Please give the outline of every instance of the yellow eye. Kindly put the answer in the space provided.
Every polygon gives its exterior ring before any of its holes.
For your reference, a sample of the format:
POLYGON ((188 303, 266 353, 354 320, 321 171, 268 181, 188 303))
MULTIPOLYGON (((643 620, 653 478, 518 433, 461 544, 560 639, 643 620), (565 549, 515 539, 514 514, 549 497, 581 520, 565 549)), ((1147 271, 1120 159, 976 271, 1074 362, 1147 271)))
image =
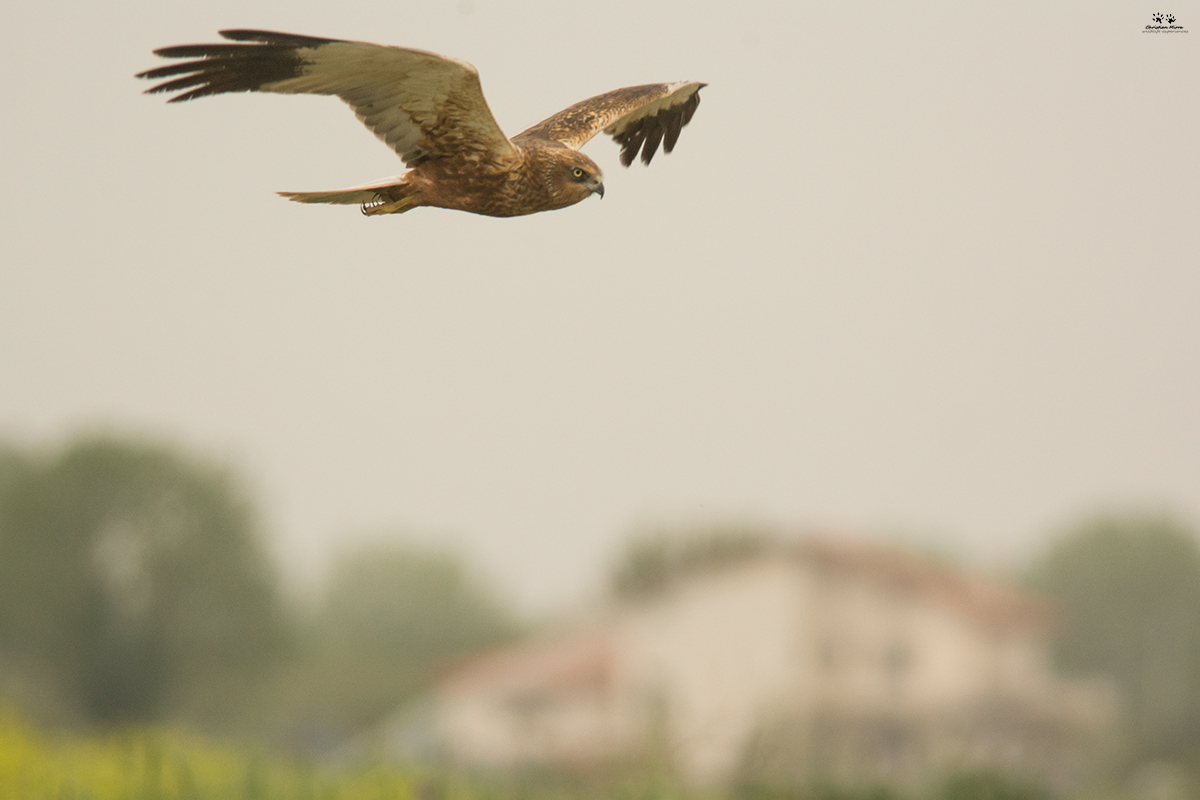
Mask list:
POLYGON ((583 178, 585 174, 584 170, 580 168, 576 167, 572 171, 573 176, 577 179, 583 178))

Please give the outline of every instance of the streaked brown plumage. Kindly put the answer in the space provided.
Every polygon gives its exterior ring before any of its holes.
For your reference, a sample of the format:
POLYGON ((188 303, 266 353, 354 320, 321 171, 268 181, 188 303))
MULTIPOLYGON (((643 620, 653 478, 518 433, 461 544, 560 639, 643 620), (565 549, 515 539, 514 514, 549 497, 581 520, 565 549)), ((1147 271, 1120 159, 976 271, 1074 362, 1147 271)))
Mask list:
POLYGON ((367 215, 400 213, 419 206, 436 206, 495 216, 515 216, 566 207, 595 194, 603 195, 603 175, 597 164, 577 149, 603 130, 621 146, 621 162, 627 167, 639 153, 647 166, 660 146, 671 153, 681 131, 696 110, 703 83, 685 82, 627 87, 581 101, 509 139, 502 133, 485 101, 476 70, 467 63, 419 50, 258 30, 226 30, 220 34, 235 43, 172 46, 154 51, 158 56, 189 59, 139 73, 137 77, 162 81, 147 92, 177 92, 170 103, 215 94, 246 91, 336 95, 352 107, 358 119, 399 155, 410 170, 402 176, 348 189, 323 192, 280 192, 298 202, 359 204, 367 215))

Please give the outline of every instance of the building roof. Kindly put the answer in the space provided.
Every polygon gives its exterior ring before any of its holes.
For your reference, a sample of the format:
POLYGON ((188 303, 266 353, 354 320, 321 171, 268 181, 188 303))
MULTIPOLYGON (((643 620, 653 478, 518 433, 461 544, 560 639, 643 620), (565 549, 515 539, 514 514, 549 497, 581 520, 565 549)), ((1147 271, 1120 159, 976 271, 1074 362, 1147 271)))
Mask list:
POLYGON ((980 572, 896 547, 841 538, 837 540, 824 535, 804 537, 784 547, 786 552, 827 570, 851 573, 885 585, 899 592, 917 595, 952 607, 972 618, 994 627, 1049 633, 1057 622, 1058 608, 1052 599, 980 572))
POLYGON ((501 690, 515 695, 569 692, 607 687, 612 677, 615 651, 612 630, 605 626, 594 626, 559 633, 532 641, 478 653, 452 670, 442 685, 443 690, 453 693, 468 693, 480 689, 490 691, 501 690))
MULTIPOLYGON (((858 577, 901 594, 919 597, 951 608, 990 628, 1048 635, 1056 622, 1057 608, 1052 600, 982 573, 900 548, 829 535, 806 535, 728 563, 725 567, 705 569, 680 578, 699 582, 727 567, 790 558, 810 564, 822 571, 858 577)), ((618 646, 611 616, 607 619, 553 632, 533 640, 477 653, 453 666, 442 684, 442 690, 460 694, 481 691, 537 695, 603 689, 612 681, 618 646)), ((643 597, 631 602, 639 604, 648 598, 643 597)))

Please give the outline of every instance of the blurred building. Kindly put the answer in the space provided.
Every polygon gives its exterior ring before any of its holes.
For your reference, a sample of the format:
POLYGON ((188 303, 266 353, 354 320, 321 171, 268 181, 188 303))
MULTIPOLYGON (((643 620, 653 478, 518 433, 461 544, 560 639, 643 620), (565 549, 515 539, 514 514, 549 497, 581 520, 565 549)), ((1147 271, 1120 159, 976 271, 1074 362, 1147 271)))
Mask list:
POLYGON ((595 767, 657 754, 693 783, 719 783, 743 777, 783 781, 862 779, 913 782, 946 767, 972 765, 1019 771, 1063 784, 1071 783, 1112 709, 1103 687, 1064 680, 1052 671, 1047 650, 1056 615, 1050 602, 992 579, 911 554, 873 546, 810 541, 770 550, 686 574, 584 621, 517 646, 482 655, 456 669, 441 683, 429 708, 429 724, 444 752, 467 765, 502 768, 529 765, 595 767))

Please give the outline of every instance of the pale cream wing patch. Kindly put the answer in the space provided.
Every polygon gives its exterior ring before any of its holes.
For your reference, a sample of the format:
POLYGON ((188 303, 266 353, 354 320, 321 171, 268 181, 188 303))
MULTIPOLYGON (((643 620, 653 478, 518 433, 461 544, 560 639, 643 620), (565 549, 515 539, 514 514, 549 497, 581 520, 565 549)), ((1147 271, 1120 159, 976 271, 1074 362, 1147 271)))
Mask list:
POLYGON ((314 50, 300 76, 264 86, 266 92, 335 94, 350 105, 358 119, 412 167, 432 157, 466 156, 474 160, 505 160, 516 152, 497 124, 485 100, 477 72, 470 64, 423 51, 353 42, 337 42, 314 50))
POLYGON ((513 137, 515 143, 534 138, 551 139, 577 150, 602 130, 621 146, 621 162, 627 167, 640 152, 642 162, 649 165, 661 142, 665 152, 672 152, 683 127, 689 122, 699 104, 699 90, 708 84, 698 82, 677 82, 628 87, 612 91, 577 103, 513 137))
POLYGON ((220 33, 239 44, 183 45, 154 51, 167 58, 192 58, 196 60, 148 70, 138 76, 152 79, 178 76, 149 90, 153 92, 185 90, 171 101, 227 92, 252 91, 292 94, 335 95, 350 105, 357 117, 411 167, 435 157, 463 157, 474 162, 503 164, 518 156, 515 149, 496 122, 484 97, 477 72, 470 64, 425 51, 352 41, 323 39, 267 31, 233 30, 220 33))

